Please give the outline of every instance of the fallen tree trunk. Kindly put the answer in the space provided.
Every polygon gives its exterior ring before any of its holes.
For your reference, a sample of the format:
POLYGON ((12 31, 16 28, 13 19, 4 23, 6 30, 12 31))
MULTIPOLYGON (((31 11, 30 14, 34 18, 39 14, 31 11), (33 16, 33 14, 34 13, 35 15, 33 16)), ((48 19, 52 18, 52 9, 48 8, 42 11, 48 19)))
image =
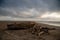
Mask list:
POLYGON ((33 27, 35 24, 35 22, 23 22, 18 24, 14 23, 16 24, 11 24, 7 25, 7 29, 10 30, 15 30, 26 29, 33 27))

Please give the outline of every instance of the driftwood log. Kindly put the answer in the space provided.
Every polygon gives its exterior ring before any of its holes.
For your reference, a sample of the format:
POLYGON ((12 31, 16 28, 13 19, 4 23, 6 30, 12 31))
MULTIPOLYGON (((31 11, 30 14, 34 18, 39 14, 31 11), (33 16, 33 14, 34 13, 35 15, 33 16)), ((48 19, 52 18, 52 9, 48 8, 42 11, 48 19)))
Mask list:
POLYGON ((12 24, 8 24, 7 27, 8 30, 17 30, 30 28, 34 26, 35 24, 35 22, 22 22, 18 24, 16 23, 12 24))
POLYGON ((43 27, 41 25, 37 24, 35 25, 34 26, 32 32, 32 34, 37 34, 35 35, 41 36, 41 34, 46 34, 44 33, 50 34, 49 31, 52 30, 56 30, 56 28, 55 28, 43 27))

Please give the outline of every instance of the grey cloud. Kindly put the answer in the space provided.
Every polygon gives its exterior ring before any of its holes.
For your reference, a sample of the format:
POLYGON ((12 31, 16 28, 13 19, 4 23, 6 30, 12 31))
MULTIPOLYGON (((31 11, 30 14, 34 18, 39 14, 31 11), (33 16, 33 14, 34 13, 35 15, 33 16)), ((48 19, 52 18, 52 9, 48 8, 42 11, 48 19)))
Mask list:
POLYGON ((34 9, 26 9, 22 11, 16 9, 16 10, 9 8, 0 8, 0 16, 8 16, 21 18, 36 18, 34 17, 38 16, 38 14, 36 10, 34 9))
POLYGON ((23 18, 36 18, 41 15, 43 14, 47 11, 52 12, 59 11, 60 9, 60 5, 59 7, 60 1, 58 0, 0 0, 0 15, 3 16, 9 16, 23 18), (25 13, 22 12, 26 12, 30 14, 31 15, 28 15, 25 13), (33 11, 31 13, 31 11, 32 9, 33 11), (31 9, 31 10, 30 10, 30 9, 31 9))
POLYGON ((0 6, 7 7, 16 7, 25 8, 23 7, 32 8, 46 8, 47 9, 48 8, 50 10, 54 10, 58 9, 59 0, 4 0, 0 3, 3 5, 0 6))

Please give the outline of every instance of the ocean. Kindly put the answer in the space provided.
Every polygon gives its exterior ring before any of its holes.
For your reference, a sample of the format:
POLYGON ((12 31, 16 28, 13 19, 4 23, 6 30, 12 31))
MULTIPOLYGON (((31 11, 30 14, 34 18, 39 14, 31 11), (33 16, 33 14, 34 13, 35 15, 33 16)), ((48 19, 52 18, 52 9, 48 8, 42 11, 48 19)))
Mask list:
POLYGON ((60 22, 56 22, 50 21, 39 21, 41 22, 37 22, 40 23, 47 24, 56 26, 60 26, 60 22))

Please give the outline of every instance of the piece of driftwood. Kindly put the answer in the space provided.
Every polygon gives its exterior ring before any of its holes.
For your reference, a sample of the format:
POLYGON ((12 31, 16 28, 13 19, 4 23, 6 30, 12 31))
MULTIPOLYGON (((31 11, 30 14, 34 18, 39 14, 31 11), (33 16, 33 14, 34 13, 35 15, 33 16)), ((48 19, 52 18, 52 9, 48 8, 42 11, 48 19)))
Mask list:
POLYGON ((35 22, 21 22, 23 23, 15 24, 17 23, 13 24, 8 24, 7 27, 8 30, 15 30, 26 29, 33 27, 35 24, 35 22))
POLYGON ((49 31, 51 30, 55 30, 57 28, 55 28, 43 27, 39 24, 35 24, 32 30, 32 34, 35 34, 39 36, 46 33, 49 34, 50 34, 49 31))

